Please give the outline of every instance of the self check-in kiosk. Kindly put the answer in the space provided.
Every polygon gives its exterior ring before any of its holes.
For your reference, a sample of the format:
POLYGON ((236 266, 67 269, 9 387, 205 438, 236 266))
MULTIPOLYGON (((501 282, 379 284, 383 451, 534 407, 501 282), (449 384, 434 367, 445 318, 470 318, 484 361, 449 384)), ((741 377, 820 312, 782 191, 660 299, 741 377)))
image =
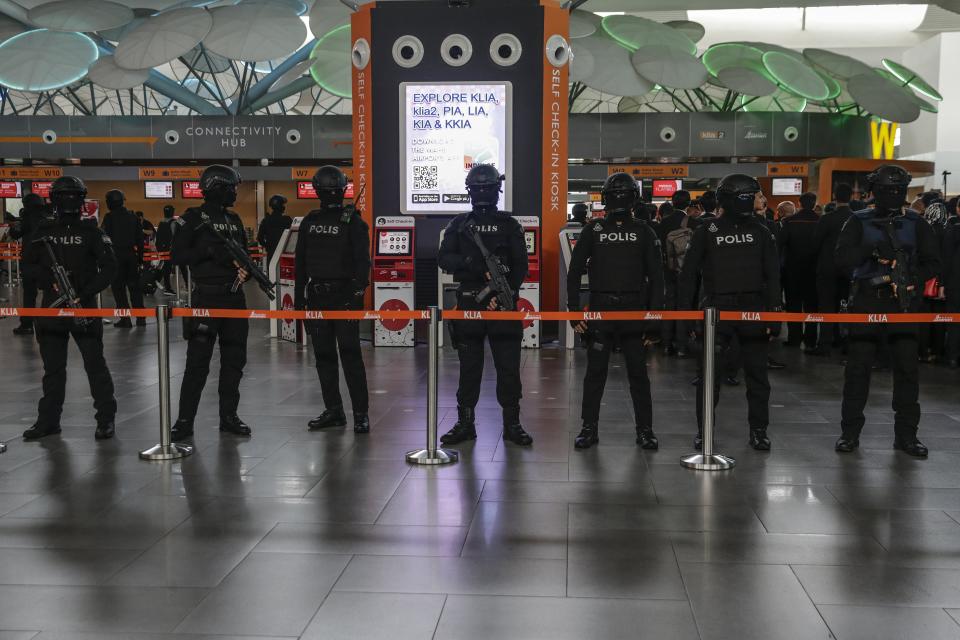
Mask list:
MULTIPOLYGON (((559 309, 565 312, 568 308, 567 276, 570 266, 573 250, 583 231, 583 226, 570 225, 561 230, 559 237, 560 246, 559 283, 559 309)), ((563 348, 572 349, 576 347, 577 342, 575 333, 569 322, 561 322, 560 343, 563 348)), ((588 277, 585 273, 581 279, 580 296, 580 308, 587 304, 589 297, 589 286, 588 277)))
MULTIPOLYGON (((415 218, 408 216, 379 216, 375 218, 373 275, 374 297, 375 310, 408 311, 415 307, 415 241, 415 218)), ((415 343, 415 331, 414 322, 409 320, 376 320, 374 327, 374 338, 376 347, 412 347, 415 343)))
MULTIPOLYGON (((540 219, 536 216, 513 216, 523 227, 528 260, 528 273, 520 289, 517 310, 530 313, 536 313, 540 311, 541 305, 541 280, 540 276, 541 236, 540 219)), ((522 348, 539 348, 541 341, 541 320, 523 320, 524 332, 522 348)))
MULTIPOLYGON (((278 284, 278 295, 271 303, 271 310, 293 310, 295 306, 295 252, 299 228, 303 218, 298 217, 293 220, 291 227, 284 231, 269 267, 269 278, 278 284)), ((291 320, 277 320, 270 323, 272 337, 302 345, 307 345, 307 336, 302 322, 291 320)))

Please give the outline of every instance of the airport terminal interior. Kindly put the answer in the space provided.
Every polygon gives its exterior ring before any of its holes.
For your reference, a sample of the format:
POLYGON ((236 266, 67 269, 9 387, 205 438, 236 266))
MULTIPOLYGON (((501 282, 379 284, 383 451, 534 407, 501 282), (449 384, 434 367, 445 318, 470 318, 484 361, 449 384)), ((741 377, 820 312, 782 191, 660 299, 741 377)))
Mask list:
POLYGON ((857 0, 0 0, 0 640, 254 640, 407 639, 960 640, 960 94, 952 95, 960 40, 960 2, 870 4, 857 0))

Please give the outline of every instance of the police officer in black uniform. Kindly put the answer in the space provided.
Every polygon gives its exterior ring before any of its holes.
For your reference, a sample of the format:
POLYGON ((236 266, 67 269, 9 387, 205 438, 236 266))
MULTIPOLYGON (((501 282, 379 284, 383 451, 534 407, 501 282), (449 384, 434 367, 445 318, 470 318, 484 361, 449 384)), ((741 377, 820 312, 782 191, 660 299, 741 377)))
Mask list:
POLYGON ((288 199, 278 194, 271 197, 268 204, 270 212, 262 221, 258 230, 257 241, 267 251, 267 263, 270 263, 282 237, 283 232, 292 227, 292 217, 285 215, 285 206, 288 199))
MULTIPOLYGON (((663 264, 658 236, 646 223, 633 217, 632 208, 641 193, 636 181, 627 173, 616 173, 607 178, 602 193, 607 216, 587 224, 573 251, 567 279, 569 310, 580 311, 580 286, 583 273, 589 270, 590 292, 589 311, 617 311, 662 310, 664 294, 663 264)), ((615 342, 619 343, 625 358, 630 391, 634 407, 638 446, 648 450, 658 450, 658 441, 652 429, 652 402, 646 366, 646 348, 650 343, 644 337, 645 321, 595 322, 571 321, 576 332, 588 335, 587 369, 584 381, 582 409, 583 428, 575 440, 576 449, 587 449, 599 442, 598 425, 601 402, 607 377, 610 355, 615 342)), ((653 331, 660 330, 657 323, 648 328, 653 331)))
MULTIPOLYGON (((895 165, 882 165, 867 177, 875 200, 875 209, 856 212, 846 222, 838 239, 835 254, 837 266, 852 275, 850 313, 884 314, 901 312, 901 296, 915 294, 915 306, 925 282, 939 273, 940 265, 939 250, 933 230, 916 212, 904 208, 908 188, 912 178, 903 168, 895 165), (909 294, 889 281, 896 258, 896 245, 887 233, 892 233, 897 245, 909 256, 909 268, 913 276, 909 294)), ((928 450, 917 437, 920 414, 918 377, 919 373, 917 330, 913 324, 882 324, 850 325, 848 351, 841 414, 842 433, 835 446, 837 452, 853 452, 859 445, 859 437, 865 422, 863 411, 868 398, 872 366, 880 343, 887 343, 893 363, 894 448, 916 457, 927 457, 928 450)))
MULTIPOLYGON (((363 296, 368 285, 371 266, 369 228, 352 206, 343 206, 347 180, 343 172, 333 166, 323 166, 313 176, 313 185, 320 201, 320 208, 312 211, 301 221, 295 255, 296 266, 295 305, 296 309, 327 310, 358 310, 363 308, 363 296)), ((356 434, 370 431, 368 390, 359 337, 359 320, 311 320, 306 323, 312 335, 317 370, 325 407, 323 413, 308 424, 310 430, 346 426, 346 417, 339 388, 338 363, 338 349, 350 396, 356 434)))
POLYGON ((587 204, 581 202, 576 204, 572 207, 571 218, 565 227, 566 228, 577 228, 586 225, 589 214, 589 208, 587 204))
MULTIPOLYGON (((205 201, 201 207, 188 209, 177 221, 178 227, 173 239, 172 260, 175 265, 189 267, 193 286, 191 300, 194 308, 245 309, 246 303, 242 285, 234 291, 235 283, 248 281, 249 275, 229 254, 211 228, 247 247, 241 217, 229 208, 235 203, 241 178, 234 168, 213 164, 203 172, 199 183, 205 201)), ((178 419, 172 430, 173 439, 180 442, 194 434, 194 422, 216 342, 220 341, 221 365, 219 379, 219 431, 241 436, 251 436, 251 429, 236 415, 240 398, 239 387, 247 357, 248 320, 231 318, 198 318, 185 321, 185 337, 188 341, 186 366, 181 388, 178 419)))
MULTIPOLYGON (((84 308, 96 308, 96 295, 108 286, 115 276, 117 265, 109 237, 96 227, 81 222, 81 215, 87 190, 83 182, 76 177, 64 176, 56 180, 51 187, 51 199, 55 219, 45 223, 25 247, 24 268, 42 290, 42 306, 49 307, 61 295, 54 275, 52 261, 42 238, 49 238, 58 261, 66 270, 77 295, 77 302, 84 308)), ((69 337, 73 337, 82 357, 94 402, 97 423, 95 438, 99 440, 112 438, 115 432, 114 420, 117 409, 112 378, 103 355, 103 323, 96 319, 38 318, 37 323, 37 340, 44 368, 43 396, 39 402, 37 422, 23 434, 24 439, 32 440, 59 433, 67 376, 66 369, 69 337)))
MULTIPOLYGON (((157 252, 169 252, 172 247, 173 235, 175 231, 175 227, 174 216, 175 210, 172 205, 166 205, 163 209, 163 218, 158 225, 155 242, 157 252)), ((164 260, 160 270, 164 292, 169 295, 173 293, 170 278, 172 271, 172 264, 170 260, 164 260)))
MULTIPOLYGON (((13 239, 21 241, 22 255, 33 239, 47 217, 48 210, 41 196, 34 193, 28 193, 23 196, 22 200, 23 208, 20 214, 20 219, 13 229, 11 235, 13 239)), ((36 303, 38 289, 36 281, 28 274, 21 259, 22 277, 22 305, 27 308, 33 307, 36 303)), ((17 335, 30 335, 34 333, 33 326, 33 318, 23 317, 18 327, 14 328, 13 333, 17 335)))
MULTIPOLYGON (((117 258, 117 274, 112 285, 112 291, 117 308, 137 308, 143 308, 144 302, 140 282, 140 274, 144 245, 144 235, 141 221, 135 213, 125 208, 125 197, 122 191, 114 189, 107 192, 105 198, 108 209, 102 224, 103 231, 111 238, 117 258)), ((132 328, 131 318, 121 318, 114 326, 118 328, 132 328)), ((146 326, 146 318, 137 318, 137 326, 146 326)))
MULTIPOLYGON (((472 204, 472 211, 455 217, 446 228, 438 257, 440 267, 458 282, 458 309, 468 311, 501 309, 496 296, 480 298, 489 281, 489 273, 480 250, 468 233, 470 226, 475 227, 487 249, 498 256, 508 270, 506 277, 516 297, 529 268, 523 228, 509 213, 497 210, 503 177, 493 165, 477 165, 470 170, 466 179, 466 185, 472 204)), ((503 413, 503 440, 524 446, 532 444, 532 437, 521 427, 519 403, 522 395, 520 365, 523 328, 520 321, 465 321, 452 323, 461 365, 457 395, 459 421, 440 439, 445 445, 476 439, 475 410, 479 398, 484 360, 484 338, 488 338, 497 374, 496 394, 503 413)))
MULTIPOLYGON (((775 239, 763 222, 754 215, 754 203, 762 188, 755 178, 741 174, 731 174, 722 179, 716 192, 722 215, 701 225, 695 231, 685 258, 680 280, 680 299, 685 308, 694 308, 698 281, 702 281, 700 307, 714 307, 720 310, 753 311, 779 311, 781 307, 780 296, 780 266, 775 239)), ((772 446, 768 436, 770 387, 767 369, 768 329, 762 322, 720 322, 717 328, 717 343, 721 353, 725 353, 733 339, 739 340, 741 362, 744 368, 748 406, 749 444, 756 450, 767 451, 772 446)), ((702 446, 703 384, 702 376, 698 383, 697 403, 698 431, 694 446, 699 450, 702 446)), ((714 404, 719 401, 720 379, 717 375, 714 391, 714 404)), ((703 354, 711 358, 716 354, 703 354)))

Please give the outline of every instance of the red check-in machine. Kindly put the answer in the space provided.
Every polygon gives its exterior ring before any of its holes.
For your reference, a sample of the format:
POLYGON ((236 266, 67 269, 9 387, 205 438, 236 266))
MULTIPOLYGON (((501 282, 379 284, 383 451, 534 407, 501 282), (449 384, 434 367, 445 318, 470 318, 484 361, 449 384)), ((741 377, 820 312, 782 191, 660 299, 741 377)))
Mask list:
MULTIPOLYGON (((373 283, 374 291, 374 306, 375 310, 408 311, 415 308, 415 271, 414 267, 415 251, 415 218, 408 216, 379 216, 375 218, 374 235, 373 283)), ((377 320, 374 326, 374 344, 378 347, 412 347, 415 343, 415 331, 414 322, 409 320, 377 320)))
MULTIPOLYGON (((528 258, 528 273, 519 293, 518 311, 533 313, 538 313, 541 308, 541 281, 540 274, 541 234, 540 219, 536 216, 513 216, 523 227, 528 258)), ((523 348, 539 348, 541 341, 541 320, 524 320, 523 348)))
MULTIPOLYGON (((295 252, 299 228, 303 218, 298 217, 293 220, 292 226, 284 231, 272 260, 268 267, 270 279, 278 284, 278 294, 275 300, 271 302, 271 310, 294 310, 295 294, 295 252)), ((303 323, 293 320, 277 320, 270 323, 272 337, 303 345, 307 345, 307 338, 303 323)))

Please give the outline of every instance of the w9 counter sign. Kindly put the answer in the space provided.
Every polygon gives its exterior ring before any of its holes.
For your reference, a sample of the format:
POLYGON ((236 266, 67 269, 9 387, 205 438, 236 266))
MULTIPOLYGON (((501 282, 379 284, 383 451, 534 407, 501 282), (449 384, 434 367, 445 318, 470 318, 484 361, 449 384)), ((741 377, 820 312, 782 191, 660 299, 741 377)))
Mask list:
POLYGON ((400 179, 402 213, 437 214, 462 212, 469 207, 469 198, 464 184, 467 173, 476 164, 492 164, 506 177, 501 207, 509 211, 512 203, 512 84, 507 82, 461 84, 447 83, 400 83, 401 138, 400 179))

